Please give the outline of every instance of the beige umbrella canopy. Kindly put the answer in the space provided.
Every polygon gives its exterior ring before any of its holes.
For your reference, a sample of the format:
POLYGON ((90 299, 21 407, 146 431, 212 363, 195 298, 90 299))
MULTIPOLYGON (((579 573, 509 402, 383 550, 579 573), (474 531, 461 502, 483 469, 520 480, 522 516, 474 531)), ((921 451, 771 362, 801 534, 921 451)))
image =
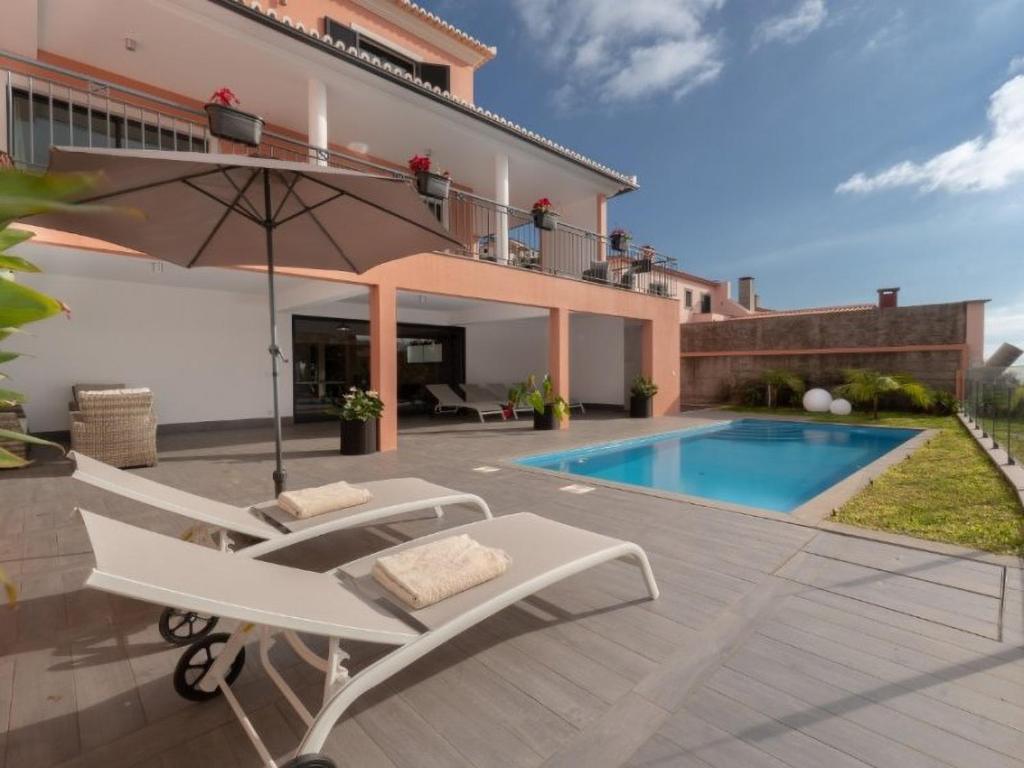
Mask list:
POLYGON ((183 152, 58 148, 51 149, 50 173, 81 172, 98 174, 98 185, 78 202, 100 202, 141 212, 142 218, 107 212, 82 217, 72 211, 34 216, 31 223, 116 243, 185 267, 263 265, 268 268, 276 466, 274 478, 276 493, 284 489, 286 474, 282 466, 281 431, 277 384, 280 352, 278 347, 274 297, 274 269, 281 266, 361 272, 403 256, 461 245, 446 232, 406 180, 253 157, 183 152))

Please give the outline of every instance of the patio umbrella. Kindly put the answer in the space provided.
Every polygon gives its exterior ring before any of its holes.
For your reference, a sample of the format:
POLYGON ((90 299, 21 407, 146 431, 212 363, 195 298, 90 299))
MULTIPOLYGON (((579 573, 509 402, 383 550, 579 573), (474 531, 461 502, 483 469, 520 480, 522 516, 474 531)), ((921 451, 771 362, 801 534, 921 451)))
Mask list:
POLYGON ((276 465, 273 476, 276 494, 285 488, 278 386, 280 351, 278 344, 274 284, 274 268, 283 266, 363 272, 380 264, 412 254, 458 246, 404 179, 371 175, 302 163, 287 163, 258 157, 162 151, 52 148, 49 169, 50 173, 82 172, 99 174, 98 186, 77 202, 99 202, 142 212, 143 218, 114 213, 82 215, 72 211, 35 216, 31 223, 113 242, 185 267, 259 265, 267 268, 276 465))

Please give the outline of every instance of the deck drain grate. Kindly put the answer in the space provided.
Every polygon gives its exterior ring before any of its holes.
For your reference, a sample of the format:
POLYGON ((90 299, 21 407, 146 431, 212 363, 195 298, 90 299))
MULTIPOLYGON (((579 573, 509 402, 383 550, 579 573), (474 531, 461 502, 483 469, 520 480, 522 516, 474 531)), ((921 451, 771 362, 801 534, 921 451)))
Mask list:
POLYGON ((483 473, 495 473, 501 470, 497 467, 485 465, 474 467, 473 471, 483 473))
POLYGON ((560 490, 565 492, 577 494, 586 494, 596 489, 594 487, 580 484, 571 484, 566 486, 561 487, 560 490))

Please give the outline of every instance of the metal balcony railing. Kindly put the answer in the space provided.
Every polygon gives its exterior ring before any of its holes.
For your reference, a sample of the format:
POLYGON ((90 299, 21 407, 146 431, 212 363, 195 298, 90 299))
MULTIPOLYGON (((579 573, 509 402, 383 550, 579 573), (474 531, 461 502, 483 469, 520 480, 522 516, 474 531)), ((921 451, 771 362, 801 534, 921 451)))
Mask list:
POLYGON ((1024 366, 1006 367, 979 367, 970 369, 965 376, 964 398, 961 404, 962 411, 972 423, 994 442, 995 447, 1005 449, 1010 464, 1024 464, 1024 366))
MULTIPOLYGON (((14 69, 0 69, 0 86, 3 90, 0 119, 6 114, 6 148, 18 168, 45 170, 50 146, 63 146, 190 151, 253 154, 295 162, 317 162, 332 167, 413 180, 407 171, 341 152, 318 148, 266 129, 259 150, 210 136, 204 111, 124 86, 86 77, 64 68, 8 57, 48 74, 30 74, 14 69)), ((614 250, 605 236, 561 222, 553 232, 536 228, 531 213, 453 188, 447 200, 423 199, 437 217, 463 245, 447 254, 662 297, 676 297, 675 261, 647 247, 614 250)))

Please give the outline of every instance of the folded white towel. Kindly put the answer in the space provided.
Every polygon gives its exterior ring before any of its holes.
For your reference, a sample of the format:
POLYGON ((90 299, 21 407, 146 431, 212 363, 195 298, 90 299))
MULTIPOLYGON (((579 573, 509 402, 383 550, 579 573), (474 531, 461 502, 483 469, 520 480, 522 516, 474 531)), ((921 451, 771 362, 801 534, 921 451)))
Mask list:
POLYGON ((506 571, 512 559, 504 550, 483 546, 466 534, 462 534, 441 539, 378 558, 372 570, 374 578, 386 589, 411 608, 420 609, 497 577, 506 571))
POLYGON ((362 504, 370 500, 371 494, 369 490, 349 485, 347 482, 342 481, 321 486, 292 491, 283 492, 278 497, 278 506, 298 518, 304 519, 362 504))

